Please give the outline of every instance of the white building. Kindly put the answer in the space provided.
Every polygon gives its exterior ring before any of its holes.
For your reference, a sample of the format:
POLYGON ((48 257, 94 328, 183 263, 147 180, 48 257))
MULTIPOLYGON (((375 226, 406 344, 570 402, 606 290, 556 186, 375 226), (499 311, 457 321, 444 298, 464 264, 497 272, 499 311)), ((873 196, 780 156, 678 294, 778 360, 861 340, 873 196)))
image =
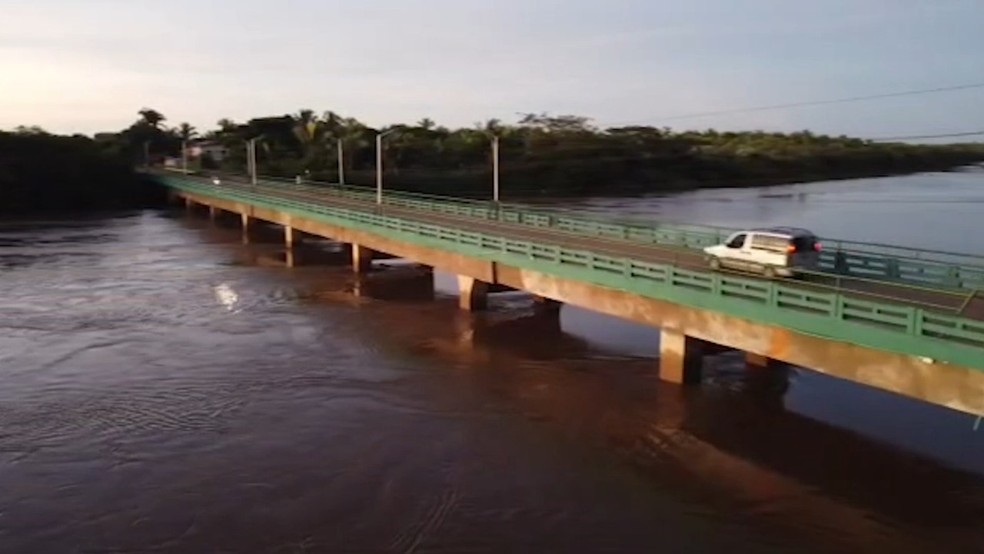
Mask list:
POLYGON ((193 144, 188 147, 188 154, 189 158, 194 159, 200 158, 206 155, 214 161, 218 163, 223 161, 228 154, 228 149, 222 145, 218 143, 210 141, 204 141, 193 144))

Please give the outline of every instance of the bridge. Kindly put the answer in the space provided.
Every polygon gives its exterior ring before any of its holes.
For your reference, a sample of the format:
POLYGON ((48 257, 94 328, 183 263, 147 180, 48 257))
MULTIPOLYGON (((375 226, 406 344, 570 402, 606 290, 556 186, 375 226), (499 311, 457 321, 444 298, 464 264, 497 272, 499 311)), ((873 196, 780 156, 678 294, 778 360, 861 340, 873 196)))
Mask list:
POLYGON ((224 176, 218 184, 205 176, 153 171, 153 178, 186 204, 207 206, 213 216, 221 211, 239 214, 245 232, 256 220, 283 226, 286 246, 290 252, 300 231, 346 244, 354 271, 368 272, 374 258, 385 256, 402 258, 457 275, 462 310, 484 309, 489 292, 502 288, 529 292, 548 313, 556 314, 565 303, 660 328, 659 377, 680 384, 700 382, 702 356, 725 349, 744 351, 749 365, 765 367, 779 361, 972 414, 984 414, 984 295, 984 260, 962 254, 826 239, 819 270, 796 279, 772 280, 745 274, 711 271, 699 248, 722 241, 731 229, 603 220, 575 212, 403 193, 388 193, 380 198, 368 188, 296 183, 271 179, 251 183, 246 177, 224 176))

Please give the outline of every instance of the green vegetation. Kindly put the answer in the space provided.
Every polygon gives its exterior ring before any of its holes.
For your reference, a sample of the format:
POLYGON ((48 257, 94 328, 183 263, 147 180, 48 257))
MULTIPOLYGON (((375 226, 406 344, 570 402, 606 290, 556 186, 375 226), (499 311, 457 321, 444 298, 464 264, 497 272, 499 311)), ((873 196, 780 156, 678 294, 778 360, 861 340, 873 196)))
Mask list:
POLYGON ((139 207, 155 202, 159 197, 160 191, 143 182, 126 159, 114 152, 115 144, 111 146, 81 135, 69 136, 51 135, 36 127, 21 127, 12 133, 0 132, 0 214, 18 214, 45 211, 73 211, 139 207))
POLYGON ((376 133, 383 130, 390 133, 384 138, 384 166, 388 188, 457 195, 487 195, 491 176, 491 137, 499 136, 502 185, 510 197, 539 194, 563 195, 610 194, 720 186, 747 186, 944 170, 984 160, 984 144, 920 145, 872 142, 854 138, 816 135, 806 131, 789 134, 757 132, 677 131, 651 127, 596 128, 584 117, 528 114, 511 126, 496 120, 461 129, 447 129, 426 118, 414 125, 399 124, 377 130, 329 111, 320 117, 309 109, 296 114, 254 119, 240 125, 224 118, 205 138, 226 147, 227 155, 220 164, 206 158, 200 167, 242 173, 246 168, 245 140, 257 138, 257 163, 261 174, 284 177, 307 175, 318 180, 337 181, 337 143, 342 142, 347 183, 370 185, 374 178, 376 133))
POLYGON ((329 111, 320 116, 308 109, 293 115, 257 118, 241 123, 220 119, 217 129, 201 134, 187 122, 168 129, 164 114, 145 107, 131 126, 119 132, 97 134, 94 138, 53 136, 37 128, 20 128, 12 133, 0 133, 0 213, 25 210, 145 205, 156 198, 131 169, 147 163, 181 166, 182 144, 206 147, 203 155, 190 155, 188 167, 205 171, 246 172, 246 140, 257 139, 257 162, 260 174, 283 177, 305 176, 322 181, 338 181, 338 143, 342 143, 346 183, 368 185, 374 182, 376 134, 385 130, 384 155, 387 188, 466 196, 487 196, 491 177, 491 137, 500 138, 501 183, 505 196, 612 194, 679 190, 698 187, 747 186, 945 170, 984 160, 984 144, 916 145, 874 142, 853 138, 816 135, 806 131, 794 133, 687 131, 642 126, 600 129, 583 117, 528 114, 511 126, 494 119, 471 128, 447 129, 426 118, 413 125, 400 124, 377 129, 329 111))

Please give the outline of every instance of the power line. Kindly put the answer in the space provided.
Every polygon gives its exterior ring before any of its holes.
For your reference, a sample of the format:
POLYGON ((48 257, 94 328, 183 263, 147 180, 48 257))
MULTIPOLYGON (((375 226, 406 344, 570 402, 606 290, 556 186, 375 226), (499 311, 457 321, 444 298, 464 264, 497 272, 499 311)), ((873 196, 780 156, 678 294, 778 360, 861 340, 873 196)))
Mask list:
POLYGON ((907 96, 911 96, 953 91, 984 88, 984 83, 976 83, 954 86, 911 90, 888 93, 823 100, 778 104, 753 107, 690 113, 656 118, 646 118, 646 120, 669 121, 723 115, 727 115, 796 108, 846 103, 907 96))
POLYGON ((932 139, 939 138, 947 138, 973 136, 984 135, 984 130, 980 131, 976 131, 928 135, 900 136, 869 139, 874 142, 889 142, 907 140, 932 139))

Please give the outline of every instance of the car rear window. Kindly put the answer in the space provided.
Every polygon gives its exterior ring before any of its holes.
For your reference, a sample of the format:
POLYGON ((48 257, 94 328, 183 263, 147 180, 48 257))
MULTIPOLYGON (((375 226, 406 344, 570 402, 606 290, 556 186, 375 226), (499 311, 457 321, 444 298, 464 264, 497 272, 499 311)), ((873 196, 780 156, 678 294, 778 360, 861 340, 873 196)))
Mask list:
POLYGON ((796 252, 811 252, 815 250, 816 241, 816 237, 810 236, 795 236, 791 242, 794 247, 796 252))

